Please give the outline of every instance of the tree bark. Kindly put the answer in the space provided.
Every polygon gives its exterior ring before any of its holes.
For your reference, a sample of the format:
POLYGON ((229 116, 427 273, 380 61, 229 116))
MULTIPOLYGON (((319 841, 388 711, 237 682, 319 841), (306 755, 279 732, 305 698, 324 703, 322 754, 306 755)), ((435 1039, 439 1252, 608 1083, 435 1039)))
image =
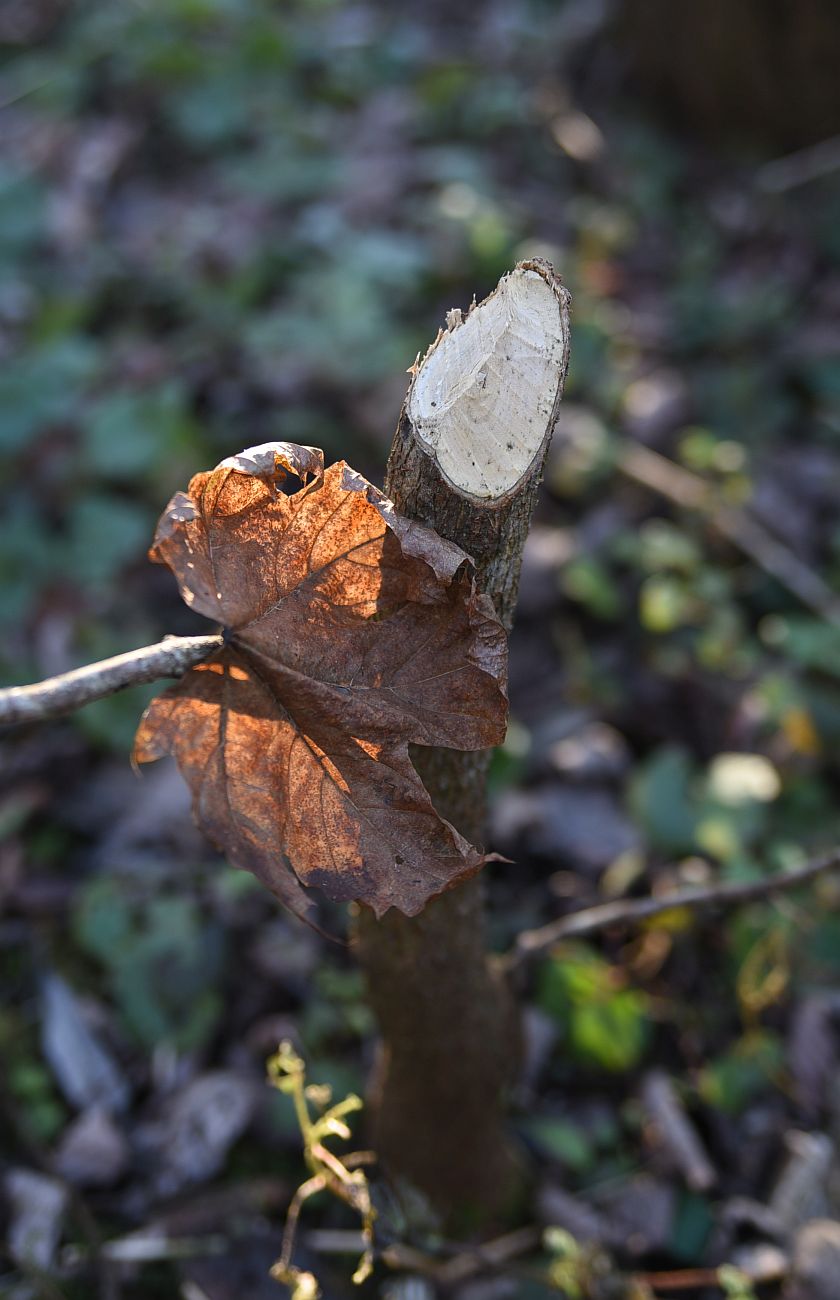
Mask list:
POLYGON ((702 136, 721 151, 731 151, 745 144, 766 154, 799 148, 836 136, 840 122, 840 6, 828 0, 705 0, 704 4, 676 3, 672 0, 619 0, 613 12, 614 37, 628 74, 628 92, 654 107, 663 122, 702 136))
MULTIPOLYGON (((410 919, 392 911, 378 922, 366 908, 361 911, 355 940, 381 1034, 380 1058, 371 1100, 373 1146, 387 1168, 423 1192, 450 1226, 464 1227, 505 1214, 521 1180, 505 1131, 503 1100, 518 1057, 518 1026, 512 999, 485 946, 482 882, 474 879, 432 901, 420 916, 410 919)), ((537 260, 519 264, 493 295, 464 318, 456 311, 414 375, 391 450, 385 487, 396 508, 461 546, 475 560, 477 585, 490 595, 506 628, 512 623, 524 545, 565 380, 569 343, 568 296, 549 265, 537 260), (419 386, 439 396, 450 423, 437 422, 438 402, 419 386), (467 432, 452 441, 452 419, 467 432), (541 361, 539 341, 544 330, 549 334, 541 361)), ((489 752, 418 749, 411 755, 439 812, 475 844, 483 836, 489 752)))

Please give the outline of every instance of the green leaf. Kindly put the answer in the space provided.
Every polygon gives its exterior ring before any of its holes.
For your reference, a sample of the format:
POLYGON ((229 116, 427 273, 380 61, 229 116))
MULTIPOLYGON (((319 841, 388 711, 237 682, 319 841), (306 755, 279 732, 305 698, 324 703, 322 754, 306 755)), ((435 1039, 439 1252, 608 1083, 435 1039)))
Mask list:
POLYGON ((73 417, 75 405, 84 387, 94 374, 97 363, 96 350, 90 342, 80 337, 70 337, 51 342, 19 359, 0 373, 0 452, 16 452, 50 425, 59 422, 65 423, 73 417))
POLYGON ((713 1227, 713 1218, 707 1199, 700 1195, 692 1192, 683 1192, 678 1205, 672 1228, 669 1246, 670 1252, 679 1260, 686 1263, 692 1263, 701 1258, 705 1244, 713 1227))
POLYGON ((98 880, 90 883, 83 891, 72 921, 79 944, 107 969, 111 992, 130 1031, 148 1049, 165 1040, 182 1051, 198 1050, 213 1033, 224 1008, 219 986, 225 957, 224 935, 217 923, 206 919, 193 899, 175 896, 125 899, 126 880, 98 880))
POLYGON ((178 384, 163 384, 159 388, 140 392, 125 390, 111 391, 94 405, 85 423, 84 438, 84 458, 87 466, 97 474, 115 480, 131 481, 164 467, 170 483, 176 478, 178 464, 186 460, 195 447, 195 428, 187 411, 184 395, 178 384))
POLYGON ((578 1058, 592 1061, 608 1070, 619 1072, 633 1068, 642 1057, 648 1039, 648 1025, 646 1017, 646 999, 641 992, 629 989, 619 991, 608 1000, 574 1008, 571 1016, 570 1043, 578 1058))
POLYGON ((31 175, 0 166, 0 259, 18 257, 41 238, 45 229, 46 192, 41 183, 31 175))
POLYGON ((647 999, 643 992, 622 986, 622 973, 583 944, 560 948, 541 969, 538 981, 538 1002, 541 1008, 558 1021, 563 1028, 567 1047, 578 1060, 618 1073, 633 1068, 642 1057, 648 1037, 647 999))
POLYGON ((128 563, 142 558, 153 529, 154 512, 132 500, 125 500, 116 496, 96 493, 72 501, 70 512, 70 535, 61 565, 68 577, 82 583, 97 586, 111 579, 128 563))
POLYGON ((592 557, 581 557, 566 565, 562 574, 562 583, 567 595, 578 602, 595 617, 606 620, 613 620, 619 617, 622 607, 620 591, 609 570, 604 564, 592 557))
POLYGON ((804 616, 771 616, 763 621, 760 630, 763 639, 772 646, 781 648, 786 655, 805 667, 824 672, 836 677, 840 676, 840 627, 804 616))
POLYGON ((579 1126, 568 1121, 547 1117, 539 1117, 527 1121, 523 1127, 534 1144, 547 1155, 576 1172, 584 1172, 592 1165, 594 1158, 594 1150, 588 1135, 579 1126))
POLYGON ((642 626, 648 631, 658 635, 663 635, 695 621, 698 616, 698 605, 690 589, 684 581, 667 574, 657 574, 647 579, 642 585, 639 596, 639 616, 642 626))
POLYGON ((666 746, 661 748, 637 770, 630 787, 630 802, 632 811, 647 833, 652 845, 666 853, 673 854, 691 852, 695 845, 696 811, 690 789, 694 773, 693 763, 685 751, 676 747, 666 746))
POLYGON ((132 937, 133 924, 132 907, 125 896, 125 886, 112 877, 102 876, 88 881, 79 892, 73 916, 73 928, 76 939, 81 947, 107 964, 116 964, 132 937))
POLYGON ((762 1031, 748 1034, 728 1050, 703 1068, 698 1079, 698 1092, 706 1103, 729 1114, 738 1115, 756 1095, 769 1087, 783 1065, 783 1049, 776 1035, 762 1031))

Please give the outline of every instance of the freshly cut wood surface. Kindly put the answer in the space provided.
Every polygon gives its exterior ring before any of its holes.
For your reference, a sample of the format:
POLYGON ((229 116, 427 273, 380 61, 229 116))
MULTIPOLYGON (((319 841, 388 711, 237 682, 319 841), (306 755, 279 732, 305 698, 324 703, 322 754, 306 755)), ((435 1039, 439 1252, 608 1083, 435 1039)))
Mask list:
POLYGON ((563 317, 565 297, 537 264, 524 263, 502 279, 494 292, 464 317, 459 310, 450 313, 447 329, 441 332, 416 372, 407 401, 407 413, 420 447, 435 460, 445 480, 460 493, 487 502, 505 499, 529 472, 546 441, 565 363, 568 330, 563 317))

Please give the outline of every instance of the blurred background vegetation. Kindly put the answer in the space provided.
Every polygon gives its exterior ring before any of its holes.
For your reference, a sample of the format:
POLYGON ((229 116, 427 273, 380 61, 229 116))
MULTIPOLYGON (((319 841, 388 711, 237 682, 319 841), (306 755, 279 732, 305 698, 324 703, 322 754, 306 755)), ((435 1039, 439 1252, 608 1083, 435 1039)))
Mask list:
MULTIPOLYGON (((484 296, 519 256, 548 256, 573 294, 573 354, 566 397, 526 564, 512 655, 512 729, 495 765, 491 840, 517 863, 492 869, 493 941, 499 946, 568 906, 682 883, 763 875, 837 842, 840 622, 829 597, 840 579, 840 159, 836 13, 816 0, 761 19, 761 5, 717 6, 702 30, 687 6, 539 0, 391 5, 384 0, 7 0, 0 11, 0 666, 5 682, 32 680, 172 633, 202 630, 145 553, 165 501, 197 471, 246 446, 274 438, 317 444, 379 482, 411 366, 450 308, 484 296), (758 521, 826 591, 806 601, 719 529, 710 510, 687 511, 627 472, 627 449, 639 442, 711 485, 715 502, 758 521)), ((5 1007, 0 1016, 8 1158, 85 1187, 104 1235, 153 1222, 166 1198, 217 1179, 222 1189, 274 1186, 274 1225, 301 1167, 283 1098, 250 1099, 214 1158, 175 1169, 167 1127, 184 1091, 223 1077, 242 1099, 282 1033, 297 1035, 315 1078, 362 1089, 373 1030, 351 962, 286 922, 248 879, 226 869, 193 833, 176 776, 131 774, 127 751, 149 687, 101 702, 63 723, 0 738, 0 938, 5 1007), (48 1036, 58 988, 117 1074, 108 1108, 113 1173, 97 1183, 66 1152, 100 1095, 67 1081, 73 1070, 48 1036)), ((735 1193, 764 1198, 790 1126, 840 1130, 832 1020, 840 971, 839 886, 825 878, 810 896, 747 908, 725 921, 666 923, 564 950, 540 965, 527 995, 531 1071, 519 1091, 520 1125, 544 1178, 608 1204, 640 1197, 639 1176, 671 1197, 640 1257, 664 1264, 705 1262, 722 1249, 717 1207, 735 1193), (719 1183, 698 1191, 655 1165, 637 1087, 654 1064, 672 1072, 711 1149, 719 1183)), ((124 1294, 174 1296, 190 1281, 212 1300, 258 1291, 274 1241, 262 1228, 210 1270, 202 1259, 128 1268, 124 1294)), ((90 1295, 65 1256, 85 1232, 68 1216, 60 1272, 67 1295, 90 1295)))

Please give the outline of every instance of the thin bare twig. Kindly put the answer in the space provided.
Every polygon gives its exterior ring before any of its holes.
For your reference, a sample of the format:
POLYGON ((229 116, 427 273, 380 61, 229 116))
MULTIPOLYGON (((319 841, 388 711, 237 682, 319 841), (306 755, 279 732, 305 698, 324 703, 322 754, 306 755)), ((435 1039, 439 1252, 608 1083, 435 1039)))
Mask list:
POLYGON ((161 642, 94 663, 32 685, 5 688, 0 690, 0 724, 17 724, 40 720, 69 712, 128 687, 169 677, 178 677, 223 645, 221 634, 189 637, 167 637, 161 642))
POLYGON ((646 1285, 655 1292, 666 1291, 695 1290, 701 1287, 722 1289, 719 1270, 715 1268, 691 1268, 680 1270, 635 1274, 635 1280, 646 1285))
POLYGON ((315 1175, 298 1187, 289 1206, 287 1213, 280 1256, 273 1268, 281 1278, 289 1276, 297 1228, 303 1204, 312 1196, 327 1188, 327 1178, 323 1175, 315 1175))
MULTIPOLYGON (((100 1252, 104 1259, 117 1264, 162 1262, 161 1261, 209 1257, 229 1253, 232 1239, 241 1234, 237 1230, 211 1233, 200 1236, 169 1237, 166 1233, 148 1233, 142 1230, 105 1242, 100 1252)), ((78 1250, 67 1255, 70 1262, 77 1262, 80 1256, 78 1250)))
POLYGON ((666 498, 681 508, 703 513, 716 530, 795 596, 805 607, 831 623, 840 624, 840 600, 830 587, 791 550, 744 509, 725 505, 719 499, 714 487, 699 476, 642 444, 626 442, 619 449, 617 467, 627 477, 666 498))
POLYGON ((835 848, 797 868, 748 882, 726 882, 706 887, 688 888, 664 896, 619 900, 590 907, 564 916, 539 928, 523 932, 517 938, 513 949, 501 961, 510 969, 547 950, 562 940, 587 935, 614 926, 635 924, 655 916, 681 909, 697 910, 718 907, 726 907, 767 897, 775 893, 793 889, 840 865, 840 848, 835 848))
POLYGON ((767 193, 782 193, 834 172, 840 168, 840 136, 836 135, 765 164, 757 172, 755 178, 757 187, 767 193))
POLYGON ((541 1229, 529 1225, 512 1231, 479 1246, 458 1248, 450 1258, 444 1260, 402 1243, 394 1243, 385 1247, 381 1255, 383 1262, 393 1269, 418 1272, 445 1286, 459 1284, 478 1274, 500 1268, 514 1259, 538 1248, 542 1237, 541 1229))

